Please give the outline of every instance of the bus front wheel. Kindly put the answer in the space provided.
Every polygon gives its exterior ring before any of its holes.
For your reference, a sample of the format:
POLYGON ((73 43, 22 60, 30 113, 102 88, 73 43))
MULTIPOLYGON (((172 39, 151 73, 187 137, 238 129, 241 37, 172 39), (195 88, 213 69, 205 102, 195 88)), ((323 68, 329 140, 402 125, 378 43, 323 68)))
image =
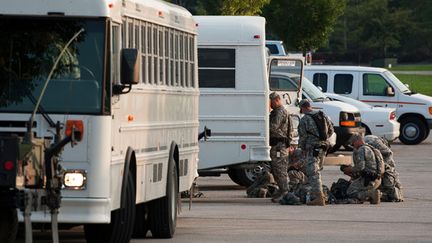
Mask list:
POLYGON ((110 242, 114 243, 121 242, 129 242, 131 238, 134 227, 135 217, 135 183, 131 171, 129 171, 127 180, 127 184, 125 192, 122 192, 122 198, 125 197, 125 205, 117 210, 111 212, 111 224, 88 224, 84 226, 86 240, 90 243, 95 242, 110 242))
POLYGON ((18 226, 17 210, 14 208, 4 207, 6 208, 0 208, 0 242, 11 243, 15 242, 18 226))

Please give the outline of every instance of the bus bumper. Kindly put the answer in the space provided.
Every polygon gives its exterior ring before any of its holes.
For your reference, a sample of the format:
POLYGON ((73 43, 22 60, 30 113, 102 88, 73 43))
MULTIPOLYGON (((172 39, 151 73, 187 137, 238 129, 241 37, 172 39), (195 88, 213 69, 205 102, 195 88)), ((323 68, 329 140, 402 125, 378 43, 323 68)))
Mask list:
MULTIPOLYGON (((75 223, 79 224, 88 223, 110 223, 111 209, 110 199, 106 198, 62 198, 62 202, 59 211, 58 219, 59 223, 75 223)), ((31 217, 32 222, 37 222, 44 223, 51 222, 51 216, 48 209, 45 211, 32 212, 31 217)), ((19 212, 19 221, 23 222, 22 212, 19 212)))

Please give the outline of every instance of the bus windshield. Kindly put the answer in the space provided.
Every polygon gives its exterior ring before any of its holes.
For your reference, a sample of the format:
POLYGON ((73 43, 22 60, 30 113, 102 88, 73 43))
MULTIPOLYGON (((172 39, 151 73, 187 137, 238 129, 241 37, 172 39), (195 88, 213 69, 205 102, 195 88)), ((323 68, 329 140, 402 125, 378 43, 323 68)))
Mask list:
POLYGON ((62 56, 50 80, 41 103, 41 108, 48 113, 55 113, 90 114, 101 113, 104 96, 103 90, 105 39, 105 20, 101 19, 21 18, 15 17, 0 17, 0 112, 32 112, 47 77, 60 53, 67 43, 80 29, 85 29, 66 50, 62 56))

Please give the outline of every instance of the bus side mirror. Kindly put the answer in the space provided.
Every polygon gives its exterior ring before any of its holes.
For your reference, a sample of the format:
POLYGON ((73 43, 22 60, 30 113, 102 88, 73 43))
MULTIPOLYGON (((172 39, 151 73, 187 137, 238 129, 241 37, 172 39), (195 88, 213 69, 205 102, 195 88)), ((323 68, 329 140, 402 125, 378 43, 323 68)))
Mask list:
POLYGON ((121 54, 121 67, 120 65, 121 72, 120 70, 121 76, 121 84, 128 85, 137 84, 139 81, 139 69, 140 71, 139 63, 140 65, 139 53, 137 49, 131 48, 129 49, 122 49, 121 54))
POLYGON ((395 96, 394 89, 390 86, 389 86, 386 88, 386 92, 387 96, 395 96))

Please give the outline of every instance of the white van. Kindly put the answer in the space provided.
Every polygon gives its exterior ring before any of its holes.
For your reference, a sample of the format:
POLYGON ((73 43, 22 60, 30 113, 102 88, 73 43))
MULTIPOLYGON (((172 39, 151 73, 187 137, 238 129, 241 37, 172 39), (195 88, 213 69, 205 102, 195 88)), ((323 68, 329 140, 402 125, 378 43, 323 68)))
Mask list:
POLYGON ((369 104, 373 106, 395 108, 397 117, 400 124, 400 131, 399 140, 405 144, 418 144, 427 138, 432 128, 432 97, 414 93, 388 70, 381 68, 350 66, 339 66, 313 65, 305 67, 305 76, 313 81, 316 86, 320 86, 324 92, 334 93, 344 95, 369 104))
MULTIPOLYGON (((348 141, 352 134, 357 133, 365 134, 365 130, 361 125, 361 118, 360 111, 355 107, 349 104, 337 101, 334 101, 330 99, 306 78, 303 79, 301 83, 302 91, 302 98, 310 100, 313 108, 321 110, 332 120, 337 137, 336 144, 332 149, 332 151, 338 150, 341 146, 348 147, 348 141)), ((297 88, 299 84, 299 76, 297 75, 286 72, 286 68, 275 68, 275 71, 271 73, 270 89, 273 91, 286 91, 297 88)))
POLYGON ((346 96, 336 94, 332 93, 326 93, 326 96, 333 100, 340 101, 357 107, 360 111, 362 119, 362 124, 365 128, 365 135, 372 134, 384 138, 389 141, 392 141, 398 138, 400 134, 400 124, 396 120, 396 116, 395 109, 391 108, 377 107, 369 106, 371 105, 365 103, 346 96))
MULTIPOLYGON (((198 23, 198 51, 200 98, 199 119, 201 128, 208 127, 212 132, 211 137, 205 142, 200 142, 199 165, 199 175, 217 175, 226 170, 233 181, 241 185, 250 185, 255 179, 254 170, 257 166, 257 162, 270 161, 269 130, 269 77, 267 65, 267 51, 265 45, 265 19, 261 17, 249 16, 194 16, 194 20, 198 23)), ((288 94, 290 100, 298 100, 300 93, 298 89, 288 94)), ((297 73, 302 74, 302 61, 293 61, 294 66, 299 66, 297 73)))

